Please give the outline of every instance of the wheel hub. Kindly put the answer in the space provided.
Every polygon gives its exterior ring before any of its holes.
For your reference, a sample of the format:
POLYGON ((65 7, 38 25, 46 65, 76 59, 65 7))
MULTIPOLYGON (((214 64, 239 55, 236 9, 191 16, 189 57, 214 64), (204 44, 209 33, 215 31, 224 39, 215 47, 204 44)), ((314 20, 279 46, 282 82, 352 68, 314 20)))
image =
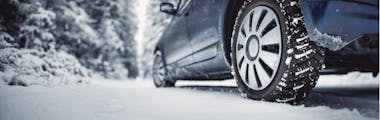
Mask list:
POLYGON ((246 51, 245 55, 246 55, 248 60, 253 61, 255 61, 256 60, 259 53, 260 47, 258 37, 255 35, 251 35, 246 42, 246 46, 245 53, 246 51))

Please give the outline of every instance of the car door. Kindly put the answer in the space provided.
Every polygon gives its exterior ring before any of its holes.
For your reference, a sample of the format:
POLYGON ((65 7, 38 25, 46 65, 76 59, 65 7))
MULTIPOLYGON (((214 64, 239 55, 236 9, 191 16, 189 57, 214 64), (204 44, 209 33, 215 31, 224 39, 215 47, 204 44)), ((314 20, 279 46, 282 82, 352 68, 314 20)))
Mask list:
POLYGON ((192 7, 190 12, 188 16, 188 30, 190 38, 190 43, 192 46, 194 53, 193 57, 195 62, 198 62, 210 59, 216 56, 217 54, 217 44, 219 39, 218 36, 219 15, 220 9, 219 5, 217 5, 221 2, 217 0, 192 0, 191 5, 192 3, 192 7))
POLYGON ((221 49, 220 42, 222 39, 220 32, 219 28, 221 15, 223 11, 222 5, 225 0, 193 0, 191 9, 189 14, 187 18, 188 20, 188 28, 190 43, 194 52, 193 57, 195 64, 191 65, 200 75, 209 77, 210 74, 229 72, 230 70, 229 65, 226 64, 224 57, 224 53, 221 49))
POLYGON ((193 63, 192 52, 193 52, 189 41, 189 37, 188 35, 186 21, 186 17, 185 13, 187 12, 190 5, 188 5, 188 0, 181 0, 181 1, 178 6, 177 12, 173 16, 172 20, 167 29, 161 38, 161 42, 162 42, 161 46, 167 67, 170 73, 171 74, 175 76, 175 74, 181 74, 179 73, 171 73, 174 71, 178 71, 177 68, 180 68, 189 64, 193 63))

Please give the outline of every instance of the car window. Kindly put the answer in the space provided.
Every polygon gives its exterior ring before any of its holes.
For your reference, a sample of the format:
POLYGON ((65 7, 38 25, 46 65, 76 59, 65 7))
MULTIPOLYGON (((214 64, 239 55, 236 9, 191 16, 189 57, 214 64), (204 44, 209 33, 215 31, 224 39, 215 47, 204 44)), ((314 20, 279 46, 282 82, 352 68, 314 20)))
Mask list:
POLYGON ((181 9, 182 9, 187 5, 190 0, 180 0, 179 7, 181 9))
POLYGON ((174 5, 175 9, 180 10, 177 8, 183 8, 184 4, 188 1, 190 0, 163 0, 160 2, 165 3, 170 3, 174 5))
POLYGON ((184 9, 189 7, 191 2, 191 0, 162 0, 162 2, 172 3, 174 6, 176 10, 177 8, 177 14, 182 14, 182 13, 184 9))
POLYGON ((191 2, 191 0, 180 0, 179 4, 178 5, 179 10, 178 8, 177 10, 177 14, 182 14, 185 9, 188 8, 191 2))

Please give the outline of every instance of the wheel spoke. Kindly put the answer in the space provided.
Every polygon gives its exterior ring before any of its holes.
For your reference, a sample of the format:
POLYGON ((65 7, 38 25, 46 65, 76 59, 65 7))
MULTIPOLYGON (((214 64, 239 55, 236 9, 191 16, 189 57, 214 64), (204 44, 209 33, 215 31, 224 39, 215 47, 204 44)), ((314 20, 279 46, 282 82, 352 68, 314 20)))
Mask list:
POLYGON ((256 83, 258 88, 261 88, 262 86, 262 84, 259 77, 258 76, 256 65, 253 65, 253 69, 256 83))
POLYGON ((241 33, 244 37, 244 38, 247 37, 247 33, 245 29, 244 24, 240 31, 241 33))
POLYGON ((163 76, 164 74, 160 72, 158 75, 163 76))
POLYGON ((260 37, 262 37, 267 34, 267 33, 271 31, 276 27, 277 27, 277 24, 275 19, 273 18, 269 24, 267 25, 266 26, 261 32, 260 35, 260 37))
POLYGON ((255 12, 255 14, 253 14, 252 25, 253 30, 256 32, 258 28, 257 26, 258 26, 259 19, 263 9, 259 7, 260 8, 256 8, 253 12, 255 12))
POLYGON ((157 72, 161 75, 164 75, 165 71, 164 69, 161 69, 157 72))
POLYGON ((260 57, 259 61, 260 65, 261 65, 268 76, 271 77, 273 73, 273 69, 268 66, 267 63, 265 63, 260 57))
POLYGON ((236 61, 237 59, 237 63, 238 62, 242 61, 244 58, 244 49, 238 50, 238 53, 236 53, 237 55, 236 54, 237 58, 236 61))
MULTIPOLYGON (((269 12, 270 13, 266 13, 261 23, 262 24, 259 24, 257 31, 258 35, 259 34, 263 33, 264 28, 269 25, 270 22, 274 19, 275 15, 274 14, 269 12)), ((263 11, 268 11, 266 9, 263 11)))
POLYGON ((276 26, 276 27, 272 29, 272 30, 268 32, 263 36, 261 37, 260 41, 262 45, 278 44, 281 42, 281 32, 279 26, 276 26))
POLYGON ((243 28, 247 36, 250 35, 251 32, 250 27, 250 21, 249 17, 246 17, 244 21, 243 20, 243 25, 242 30, 243 28))
POLYGON ((252 11, 249 16, 249 22, 248 20, 249 24, 249 31, 252 32, 253 28, 252 30, 253 26, 252 23, 253 25, 253 21, 254 11, 252 11))
POLYGON ((257 62, 255 65, 258 78, 260 81, 262 85, 268 85, 271 81, 271 76, 268 76, 268 74, 265 70, 264 67, 259 63, 261 62, 257 62))
POLYGON ((250 84, 249 81, 249 76, 252 74, 248 71, 250 71, 249 68, 249 64, 246 64, 246 72, 245 70, 246 74, 245 78, 246 84, 250 85, 248 84, 250 84))
POLYGON ((238 50, 244 49, 243 48, 244 46, 243 45, 238 43, 238 48, 237 46, 238 50))
POLYGON ((262 61, 266 61, 262 63, 266 63, 271 69, 273 69, 277 68, 279 63, 280 57, 280 55, 278 54, 270 53, 272 52, 261 51, 260 55, 260 59, 262 59, 262 61))
POLYGON ((245 79, 246 77, 246 72, 247 68, 246 64, 248 64, 246 60, 243 60, 243 62, 240 68, 239 67, 239 72, 241 76, 240 75, 241 79, 245 79))
POLYGON ((158 69, 162 69, 164 67, 163 64, 159 64, 157 67, 158 69))
POLYGON ((244 45, 245 43, 244 44, 246 37, 247 36, 245 36, 241 33, 238 34, 237 44, 240 45, 244 45))
POLYGON ((262 23, 263 22, 266 15, 268 11, 265 9, 263 9, 260 14, 260 16, 257 23, 256 27, 256 31, 258 31, 262 23))
POLYGON ((247 82, 247 86, 250 86, 254 88, 259 88, 257 85, 257 80, 255 76, 256 76, 255 73, 254 69, 254 65, 250 65, 251 67, 250 66, 249 70, 248 74, 249 72, 248 77, 249 75, 248 79, 249 77, 249 82, 247 82))
POLYGON ((244 55, 239 61, 239 68, 241 68, 244 60, 245 60, 244 55))
POLYGON ((264 45, 260 48, 262 48, 262 50, 273 53, 278 54, 279 54, 279 44, 272 44, 270 45, 264 45))

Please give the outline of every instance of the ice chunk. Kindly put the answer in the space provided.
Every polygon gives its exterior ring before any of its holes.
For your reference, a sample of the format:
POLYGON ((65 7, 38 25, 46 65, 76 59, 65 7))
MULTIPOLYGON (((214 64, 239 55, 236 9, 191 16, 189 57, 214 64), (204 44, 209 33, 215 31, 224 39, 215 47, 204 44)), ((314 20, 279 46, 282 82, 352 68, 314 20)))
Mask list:
POLYGON ((311 40, 316 42, 317 44, 317 45, 328 48, 333 51, 337 51, 338 50, 343 46, 344 46, 343 42, 340 36, 335 36, 327 35, 326 33, 322 33, 318 30, 316 28, 310 31, 309 30, 309 35, 311 40))

